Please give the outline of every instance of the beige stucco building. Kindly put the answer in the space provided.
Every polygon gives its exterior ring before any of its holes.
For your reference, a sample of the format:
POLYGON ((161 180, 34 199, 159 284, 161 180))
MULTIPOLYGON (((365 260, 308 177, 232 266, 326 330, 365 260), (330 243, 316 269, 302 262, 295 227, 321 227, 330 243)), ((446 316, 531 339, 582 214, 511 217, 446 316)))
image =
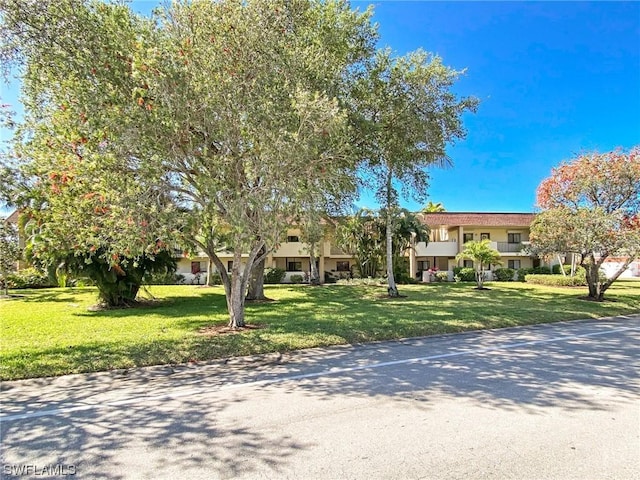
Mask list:
POLYGON ((490 240, 491 246, 501 254, 502 267, 516 269, 534 267, 540 265, 540 260, 529 255, 524 247, 529 243, 530 226, 535 216, 533 213, 484 213, 462 212, 439 212, 421 214, 422 221, 431 228, 429 243, 421 242, 408 252, 410 269, 410 274, 415 278, 422 278, 421 273, 429 270, 452 271, 455 266, 474 266, 470 260, 462 262, 455 259, 456 255, 462 251, 464 243, 471 241, 490 240))
MULTIPOLYGON (((532 213, 491 213, 443 212, 419 215, 424 223, 430 227, 431 235, 428 243, 422 242, 415 244, 405 253, 409 260, 410 273, 412 277, 421 280, 424 272, 433 269, 452 272, 454 266, 473 266, 468 261, 464 264, 455 260, 455 256, 461 252, 466 241, 488 238, 492 243, 492 247, 501 253, 503 266, 515 269, 532 267, 539 265, 539 260, 530 256, 523 250, 529 240, 530 225, 536 215, 532 213)), ((286 241, 279 245, 267 258, 266 267, 276 267, 286 270, 284 282, 290 282, 292 277, 299 275, 306 281, 310 270, 310 260, 307 245, 300 241, 299 230, 292 228, 287 233, 286 241)), ((348 277, 355 265, 353 258, 328 241, 324 241, 320 246, 317 261, 320 280, 324 281, 324 271, 334 277, 348 277)), ((186 283, 205 283, 209 259, 203 254, 194 258, 180 258, 178 262, 178 273, 184 276, 186 283)), ((230 271, 232 263, 232 253, 221 252, 219 256, 230 271)))

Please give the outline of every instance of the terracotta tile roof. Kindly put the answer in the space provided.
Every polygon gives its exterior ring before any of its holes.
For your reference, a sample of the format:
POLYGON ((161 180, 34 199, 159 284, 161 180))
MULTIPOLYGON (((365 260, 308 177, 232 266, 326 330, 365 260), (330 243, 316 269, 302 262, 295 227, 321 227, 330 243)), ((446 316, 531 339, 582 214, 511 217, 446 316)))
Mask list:
POLYGON ((20 210, 16 210, 8 216, 5 220, 7 222, 12 223, 16 223, 16 225, 18 221, 19 211, 20 210))
POLYGON ((490 213, 468 212, 440 212, 434 213, 419 214, 427 225, 432 227, 444 225, 451 226, 476 226, 521 227, 529 227, 535 217, 535 213, 490 213))

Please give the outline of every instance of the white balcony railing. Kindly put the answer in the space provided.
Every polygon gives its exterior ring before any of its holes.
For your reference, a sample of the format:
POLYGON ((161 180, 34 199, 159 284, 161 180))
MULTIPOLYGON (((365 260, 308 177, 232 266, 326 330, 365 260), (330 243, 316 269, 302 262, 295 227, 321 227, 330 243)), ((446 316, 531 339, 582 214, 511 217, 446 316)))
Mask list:
POLYGON ((416 245, 416 256, 420 257, 425 256, 443 256, 450 257, 455 256, 458 252, 458 243, 449 241, 447 242, 430 242, 425 245, 425 243, 421 242, 416 245))

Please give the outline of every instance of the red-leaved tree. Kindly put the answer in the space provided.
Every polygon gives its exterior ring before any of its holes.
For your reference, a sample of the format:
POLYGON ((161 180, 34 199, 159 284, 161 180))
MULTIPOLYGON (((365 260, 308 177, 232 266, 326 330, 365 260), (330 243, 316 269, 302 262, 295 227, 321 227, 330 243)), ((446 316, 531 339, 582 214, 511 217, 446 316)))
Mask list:
POLYGON ((606 153, 589 153, 581 155, 570 162, 553 169, 552 174, 539 185, 537 192, 537 204, 542 210, 532 225, 531 240, 533 250, 538 254, 549 255, 561 252, 577 254, 581 265, 585 267, 590 299, 602 301, 604 293, 640 254, 640 147, 636 146, 627 152, 621 149, 606 153), (619 269, 607 280, 600 274, 600 268, 609 257, 617 257, 622 259, 619 269))

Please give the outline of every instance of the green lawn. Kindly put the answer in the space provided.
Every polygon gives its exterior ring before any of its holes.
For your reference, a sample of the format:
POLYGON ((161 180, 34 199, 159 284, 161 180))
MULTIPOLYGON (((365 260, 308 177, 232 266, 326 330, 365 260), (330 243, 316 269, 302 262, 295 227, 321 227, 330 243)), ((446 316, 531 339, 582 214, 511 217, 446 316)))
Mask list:
POLYGON ((265 328, 220 336, 204 336, 198 332, 203 326, 227 323, 226 307, 222 287, 204 288, 192 286, 153 286, 150 291, 159 299, 157 304, 140 308, 92 312, 87 308, 96 302, 96 292, 93 288, 29 290, 11 292, 21 297, 0 300, 1 335, 0 352, 0 379, 11 379, 47 376, 158 364, 181 363, 239 355, 292 350, 310 347, 427 335, 476 329, 505 327, 583 318, 594 318, 619 314, 640 313, 640 280, 617 281, 607 293, 608 302, 596 303, 578 299, 587 289, 553 288, 516 283, 490 283, 491 291, 475 291, 472 284, 434 284, 402 286, 400 291, 408 297, 392 300, 383 297, 387 290, 383 287, 329 285, 320 287, 298 286, 268 286, 265 293, 276 302, 248 305, 247 323, 263 324, 265 328))

